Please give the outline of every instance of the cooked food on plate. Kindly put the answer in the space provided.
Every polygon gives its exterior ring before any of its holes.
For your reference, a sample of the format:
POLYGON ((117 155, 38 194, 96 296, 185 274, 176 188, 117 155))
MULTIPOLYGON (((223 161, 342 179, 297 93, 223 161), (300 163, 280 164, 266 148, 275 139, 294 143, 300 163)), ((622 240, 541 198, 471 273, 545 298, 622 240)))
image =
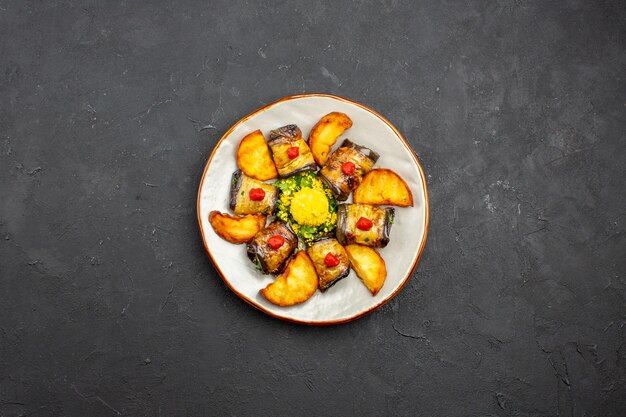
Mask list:
POLYGON ((307 252, 313 263, 318 276, 319 283, 318 286, 321 291, 324 291, 337 282, 348 275, 350 270, 350 263, 346 252, 342 245, 334 238, 323 238, 311 244, 307 250, 307 252))
POLYGON ((346 139, 339 148, 332 153, 325 164, 319 172, 320 177, 326 181, 336 197, 338 201, 345 201, 351 192, 358 187, 362 180, 363 176, 369 172, 380 156, 370 149, 354 143, 346 139))
POLYGON ((273 160, 277 169, 280 178, 284 178, 297 173, 305 171, 312 171, 316 169, 316 165, 309 147, 305 140, 303 139, 301 129, 297 126, 292 124, 270 131, 268 144, 271 150, 273 160))
POLYGON ((265 288, 259 291, 269 302, 281 306, 289 306, 301 303, 309 299, 315 293, 318 283, 316 272, 312 262, 308 255, 303 251, 299 251, 289 262, 284 272, 265 288))
POLYGON ((332 147, 343 133, 352 126, 352 121, 345 113, 335 112, 331 112, 320 119, 316 125, 312 129, 309 135, 308 143, 314 158, 318 165, 324 166, 330 153, 332 147))
POLYGON ((260 130, 256 130, 243 138, 239 145, 237 152, 237 163, 240 170, 248 176, 263 181, 270 180, 276 178, 278 174, 270 153, 270 151, 264 136, 260 130))
POLYGON ((299 127, 291 124, 270 131, 267 143, 261 130, 252 131, 242 139, 236 153, 238 169, 232 176, 229 205, 235 216, 214 210, 209 215, 210 224, 217 235, 231 243, 239 244, 246 243, 247 256, 261 273, 279 275, 276 279, 259 292, 269 302, 281 306, 289 306, 305 302, 319 289, 323 292, 350 274, 351 268, 374 296, 380 291, 386 278, 385 261, 374 248, 384 248, 389 242, 395 211, 391 206, 408 207, 414 204, 411 191, 406 182, 393 170, 382 168, 372 169, 380 157, 377 152, 346 139, 332 152, 338 138, 354 124, 348 115, 338 112, 331 112, 322 117, 310 131, 307 144, 299 127), (337 204, 348 199, 352 192, 354 203, 337 204))
POLYGON ((356 244, 349 245, 345 248, 349 258, 350 263, 356 274, 373 295, 376 295, 382 287, 387 275, 385 261, 373 248, 356 244))
POLYGON ((312 172, 304 172, 285 179, 278 180, 273 184, 279 189, 280 195, 278 199, 276 217, 289 223, 298 236, 308 243, 325 236, 331 236, 334 232, 336 226, 337 212, 337 203, 332 193, 325 183, 312 172))
POLYGON ((413 206, 413 199, 410 189, 404 180, 392 170, 379 168, 373 170, 366 174, 362 182, 354 192, 353 197, 355 203, 371 204, 376 205, 391 205, 403 207, 409 206, 413 206))
POLYGON ((269 214, 273 213, 276 205, 278 194, 277 188, 273 185, 264 183, 248 176, 238 170, 233 173, 231 182, 230 203, 230 208, 236 214, 257 214, 255 213, 269 214))
POLYGON ((249 258, 263 274, 276 274, 282 272, 287 261, 290 256, 295 250, 298 244, 298 240, 295 234, 286 223, 280 220, 275 220, 269 224, 266 228, 258 232, 247 246, 247 253, 249 258))
POLYGON ((394 218, 394 208, 388 207, 383 208, 371 205, 361 204, 340 204, 337 215, 337 226, 336 235, 338 240, 342 245, 359 244, 374 247, 384 247, 388 244, 390 237, 390 233, 394 218))
POLYGON ((240 216, 234 216, 216 211, 211 211, 209 217, 209 221, 215 232, 222 238, 232 243, 239 244, 248 242, 265 226, 266 220, 266 216, 261 214, 252 214, 240 216))

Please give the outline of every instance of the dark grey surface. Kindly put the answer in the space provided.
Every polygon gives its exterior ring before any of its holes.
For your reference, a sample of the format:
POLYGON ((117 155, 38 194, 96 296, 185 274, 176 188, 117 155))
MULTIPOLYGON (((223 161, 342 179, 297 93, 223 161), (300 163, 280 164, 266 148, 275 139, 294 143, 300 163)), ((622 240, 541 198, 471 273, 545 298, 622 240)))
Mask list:
POLYGON ((0 1, 0 416, 168 416, 183 415, 244 416, 399 415, 444 416, 626 416, 624 326, 625 321, 626 125, 626 15, 623 1, 517 1, 453 2, 368 1, 333 7, 331 2, 297 1, 259 7, 249 2, 0 1), (196 192, 203 166, 218 138, 240 117, 282 96, 311 92, 335 93, 361 102, 383 113, 403 132, 424 164, 431 198, 430 236, 420 264, 406 288, 384 308, 353 323, 329 328, 313 328, 281 322, 254 310, 228 290, 205 255, 196 224, 196 192))

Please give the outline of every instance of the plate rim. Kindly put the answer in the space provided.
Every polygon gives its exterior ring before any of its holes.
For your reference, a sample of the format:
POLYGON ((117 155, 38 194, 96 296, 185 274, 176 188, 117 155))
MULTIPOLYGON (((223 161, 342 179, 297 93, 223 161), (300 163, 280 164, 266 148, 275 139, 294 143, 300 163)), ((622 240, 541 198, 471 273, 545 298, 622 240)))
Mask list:
POLYGON ((426 179, 423 168, 417 156, 406 139, 391 122, 375 110, 355 101, 337 95, 322 93, 310 93, 304 94, 290 95, 260 107, 237 121, 224 133, 214 147, 204 167, 197 192, 196 209, 199 229, 205 250, 219 276, 231 291, 248 304, 270 316, 284 321, 313 326, 326 326, 347 323, 358 319, 378 309, 392 299, 402 290, 409 280, 418 264, 424 250, 428 235, 430 216, 429 200, 426 179), (208 169, 218 149, 224 140, 240 125, 252 117, 280 103, 297 99, 314 97, 329 98, 355 105, 377 117, 391 128, 412 157, 419 171, 424 192, 425 215, 424 232, 419 248, 415 255, 408 273, 402 279, 399 286, 385 298, 366 310, 349 317, 335 320, 313 321, 301 320, 276 314, 260 305, 253 302, 235 288, 225 276, 219 267, 208 246, 204 231, 205 225, 200 209, 200 202, 202 190, 208 169))

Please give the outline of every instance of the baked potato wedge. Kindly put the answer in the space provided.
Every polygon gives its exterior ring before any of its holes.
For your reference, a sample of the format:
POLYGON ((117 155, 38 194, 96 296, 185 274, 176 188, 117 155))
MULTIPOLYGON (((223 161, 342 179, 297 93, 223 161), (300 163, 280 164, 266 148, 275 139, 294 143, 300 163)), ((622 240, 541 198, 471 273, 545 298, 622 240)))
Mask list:
POLYGON ((268 145, 261 131, 256 130, 243 138, 239 145, 237 152, 237 163, 242 172, 250 177, 263 181, 265 181, 276 178, 278 174, 270 153, 268 145))
POLYGON ((231 243, 240 244, 249 242, 258 232, 264 228, 266 221, 266 216, 261 214, 252 214, 241 216, 234 216, 216 211, 211 211, 209 217, 210 224, 218 236, 231 243))
POLYGON ((393 171, 388 169, 379 168, 373 170, 366 174, 362 182, 354 192, 353 199, 355 203, 377 205, 390 205, 404 207, 413 206, 413 198, 410 189, 404 180, 398 174, 393 171))
POLYGON ((384 284, 387 275, 386 266, 384 260, 373 248, 356 244, 345 246, 345 248, 352 267, 359 278, 372 294, 374 296, 377 294, 384 284))
POLYGON ((314 158, 318 165, 322 166, 326 163, 332 147, 336 142, 339 136, 352 126, 352 121, 345 113, 335 112, 331 112, 321 118, 313 128, 309 134, 308 143, 314 158))
POLYGON ((269 302, 279 306, 289 306, 305 302, 314 294, 318 286, 318 277, 314 266, 311 260, 305 251, 299 251, 289 262, 283 273, 272 283, 265 288, 259 291, 269 302))

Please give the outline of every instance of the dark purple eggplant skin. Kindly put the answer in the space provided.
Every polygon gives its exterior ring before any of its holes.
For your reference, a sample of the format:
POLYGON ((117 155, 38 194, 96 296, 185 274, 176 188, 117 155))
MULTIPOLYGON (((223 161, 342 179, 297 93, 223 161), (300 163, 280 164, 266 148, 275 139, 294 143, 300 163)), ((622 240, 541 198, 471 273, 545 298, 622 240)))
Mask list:
POLYGON ((395 215, 395 209, 391 207, 387 207, 384 209, 386 213, 383 232, 383 236, 381 240, 381 247, 386 247, 390 240, 390 234, 395 215))
POLYGON ((336 233, 336 237, 340 244, 347 246, 347 216, 348 204, 339 204, 337 214, 336 233))
POLYGON ((284 269, 288 261, 296 249, 298 244, 298 240, 296 235, 287 223, 280 220, 275 220, 257 234, 247 246, 247 254, 250 260, 255 264, 260 263, 262 274, 280 274, 284 269), (272 249, 268 243, 269 239, 276 235, 281 235, 285 240, 283 246, 277 250, 272 249))
POLYGON ((295 138, 303 136, 301 130, 296 124, 290 124, 270 131, 269 136, 270 139, 267 144, 271 146, 271 142, 275 140, 279 139, 283 137, 290 138, 295 138))
POLYGON ((340 189, 323 174, 321 170, 320 170, 317 175, 329 188, 335 197, 337 201, 344 201, 348 198, 349 194, 349 192, 344 192, 340 189))
POLYGON ((342 279, 343 279, 349 275, 351 269, 348 267, 339 275, 333 280, 331 281, 327 284, 323 286, 324 285, 319 285, 318 287, 322 293, 323 292, 324 292, 330 288, 342 279))
POLYGON ((321 292, 324 292, 333 286, 342 279, 348 276, 350 272, 350 268, 347 268, 342 274, 337 277, 332 281, 325 286, 321 286, 317 287, 319 288, 321 292))
POLYGON ((356 150, 373 161, 373 165, 376 163, 380 156, 378 153, 368 148, 354 143, 348 139, 345 139, 340 147, 346 147, 351 148, 356 150))
POLYGON ((229 204, 230 210, 234 211, 236 206, 237 196, 242 183, 243 174, 239 169, 232 174, 231 181, 231 186, 229 204))
POLYGON ((349 196, 351 191, 344 191, 339 188, 331 179, 326 176, 324 168, 322 168, 318 173, 318 177, 322 179, 330 189, 337 201, 343 201, 347 200, 349 196))
MULTIPOLYGON (((273 146, 285 143, 290 144, 294 144, 301 140, 306 143, 302 137, 302 133, 300 128, 297 125, 291 124, 270 131, 268 145, 272 154, 274 150, 273 146)), ((279 168, 279 178, 287 178, 302 172, 309 171, 316 171, 318 167, 316 163, 314 162, 304 165, 285 174, 281 173, 279 168)))
MULTIPOLYGON (((345 246, 353 243, 366 244, 363 242, 356 242, 354 230, 348 230, 348 212, 350 204, 342 204, 338 206, 336 236, 339 243, 345 246)), ((382 248, 387 246, 390 240, 390 233, 395 213, 395 209, 392 207, 376 207, 381 210, 384 210, 383 226, 377 240, 367 243, 366 245, 374 247, 382 248)))
MULTIPOLYGON (((233 174, 231 180, 231 187, 229 199, 229 207, 233 212, 237 213, 236 210, 237 202, 239 198, 250 198, 247 196, 241 196, 240 192, 245 176, 241 170, 236 170, 233 174)), ((278 193, 276 188, 268 184, 264 184, 260 187, 265 187, 266 193, 268 187, 273 189, 275 191, 268 200, 264 200, 269 204, 262 212, 262 214, 270 215, 275 212, 278 193)), ((254 182, 259 180, 250 179, 254 182)))
POLYGON ((338 201, 345 201, 353 190, 357 188, 364 176, 372 167, 364 167, 363 162, 354 156, 355 152, 346 151, 347 148, 357 152, 370 161, 372 166, 376 163, 379 158, 379 154, 370 149, 352 142, 348 139, 345 139, 340 147, 330 155, 324 167, 319 171, 318 176, 324 180, 335 196, 338 201), (357 168, 354 174, 347 175, 341 171, 342 165, 348 161, 354 162, 357 168))
POLYGON ((327 268, 323 261, 322 255, 323 256, 327 255, 324 253, 314 252, 315 246, 319 244, 327 243, 332 240, 336 242, 336 244, 340 246, 334 237, 325 237, 319 239, 312 243, 307 251, 316 269, 319 278, 318 283, 319 283, 318 288, 323 292, 340 280, 348 276, 350 269, 350 263, 344 249, 343 255, 339 255, 340 264, 346 268, 341 273, 330 281, 323 283, 322 280, 322 276, 327 268), (315 255, 319 253, 319 257, 315 255))

